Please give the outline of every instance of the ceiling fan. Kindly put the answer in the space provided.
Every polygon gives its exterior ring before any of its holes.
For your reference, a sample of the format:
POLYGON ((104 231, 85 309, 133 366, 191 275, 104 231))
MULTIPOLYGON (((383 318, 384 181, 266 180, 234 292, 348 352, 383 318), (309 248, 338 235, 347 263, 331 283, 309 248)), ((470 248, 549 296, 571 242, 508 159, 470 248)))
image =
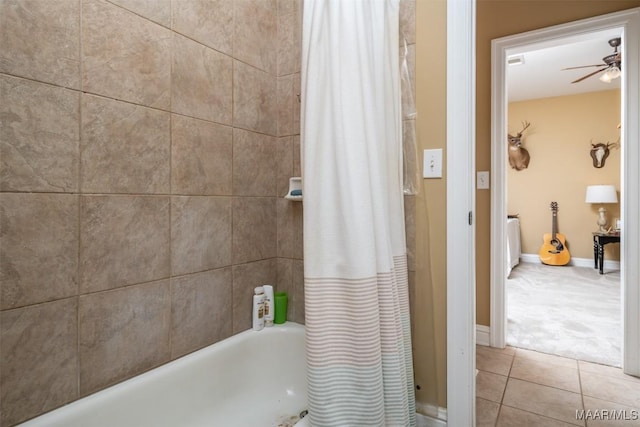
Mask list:
POLYGON ((621 55, 618 49, 621 43, 621 38, 617 37, 609 40, 608 42, 610 46, 614 48, 613 54, 605 56, 603 59, 603 63, 599 64, 565 68, 563 70, 568 70, 593 67, 600 67, 599 69, 580 78, 570 83, 577 83, 586 79, 603 71, 606 71, 599 79, 604 82, 609 83, 614 79, 619 77, 621 73, 621 55))

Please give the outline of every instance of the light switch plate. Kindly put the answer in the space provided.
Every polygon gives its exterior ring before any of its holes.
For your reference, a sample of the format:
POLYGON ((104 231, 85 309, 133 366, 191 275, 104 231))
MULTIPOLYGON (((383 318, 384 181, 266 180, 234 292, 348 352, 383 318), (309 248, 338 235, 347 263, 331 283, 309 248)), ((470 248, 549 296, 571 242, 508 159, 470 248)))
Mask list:
POLYGON ((489 189, 490 187, 489 176, 489 172, 487 171, 477 171, 477 177, 476 179, 477 189, 489 189))
POLYGON ((430 149, 428 150, 424 150, 423 167, 423 178, 442 178, 442 149, 430 149))

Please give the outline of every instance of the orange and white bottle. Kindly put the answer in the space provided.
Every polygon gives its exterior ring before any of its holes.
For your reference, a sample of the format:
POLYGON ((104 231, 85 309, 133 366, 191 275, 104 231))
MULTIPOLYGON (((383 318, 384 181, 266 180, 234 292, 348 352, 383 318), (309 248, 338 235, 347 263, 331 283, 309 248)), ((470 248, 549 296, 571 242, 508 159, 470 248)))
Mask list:
POLYGON ((253 305, 253 330, 258 331, 263 330, 265 322, 264 315, 264 305, 265 299, 264 290, 262 286, 254 288, 253 305))

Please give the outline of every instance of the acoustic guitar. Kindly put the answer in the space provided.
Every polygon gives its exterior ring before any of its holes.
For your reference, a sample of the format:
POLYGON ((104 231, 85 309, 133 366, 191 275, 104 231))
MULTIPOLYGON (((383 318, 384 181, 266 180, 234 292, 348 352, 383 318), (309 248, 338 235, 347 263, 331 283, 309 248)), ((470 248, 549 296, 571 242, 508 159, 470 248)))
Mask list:
POLYGON ((570 260, 570 254, 566 246, 566 239, 564 235, 557 232, 557 214, 558 206, 557 202, 551 202, 550 207, 552 214, 552 233, 545 233, 543 237, 544 242, 539 252, 539 256, 542 263, 544 264, 556 266, 562 266, 568 264, 570 260))

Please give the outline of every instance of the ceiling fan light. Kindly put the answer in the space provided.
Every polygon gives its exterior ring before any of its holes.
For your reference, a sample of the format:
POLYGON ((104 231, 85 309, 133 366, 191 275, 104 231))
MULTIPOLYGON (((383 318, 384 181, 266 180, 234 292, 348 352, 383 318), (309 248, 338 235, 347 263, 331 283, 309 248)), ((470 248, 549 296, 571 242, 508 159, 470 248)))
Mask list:
POLYGON ((608 71, 609 76, 610 74, 611 79, 614 79, 620 77, 621 73, 620 69, 616 66, 612 66, 608 71))
POLYGON ((608 71, 604 73, 599 77, 599 80, 605 83, 611 83, 612 79, 612 78, 609 73, 609 71, 608 71))
POLYGON ((621 72, 618 66, 614 65, 613 65, 603 73, 599 79, 603 82, 608 83, 609 83, 613 80, 620 77, 621 73, 621 72))

